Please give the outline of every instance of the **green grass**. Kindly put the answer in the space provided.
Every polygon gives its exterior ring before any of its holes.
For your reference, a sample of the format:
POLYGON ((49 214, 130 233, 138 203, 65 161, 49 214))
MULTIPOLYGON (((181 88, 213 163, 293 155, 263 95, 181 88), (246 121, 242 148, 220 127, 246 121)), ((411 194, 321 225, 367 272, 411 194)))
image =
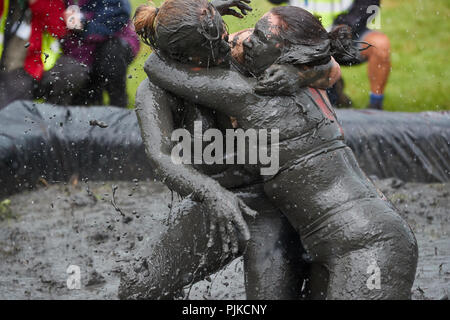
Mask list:
POLYGON ((4 199, 6 200, 0 201, 0 222, 6 220, 15 218, 15 216, 10 208, 11 202, 9 199, 4 199))
MULTIPOLYGON (((400 111, 450 110, 450 62, 446 61, 450 52, 450 0, 386 0, 382 2, 381 19, 381 31, 389 36, 392 48, 392 69, 385 95, 385 110, 400 111)), ((369 84, 367 77, 366 65, 342 68, 347 94, 353 99, 356 108, 364 108, 368 103, 369 84)), ((266 0, 252 0, 253 13, 241 20, 231 17, 225 17, 230 33, 253 26, 260 17, 273 6, 266 0)), ((142 44, 142 48, 138 57, 129 68, 128 91, 130 99, 130 108, 134 107, 134 98, 136 90, 139 84, 146 76, 143 70, 143 65, 151 51, 146 45, 142 44)), ((134 8, 147 1, 141 0, 131 0, 134 8)), ((163 1, 158 0, 154 2, 158 5, 163 1)))

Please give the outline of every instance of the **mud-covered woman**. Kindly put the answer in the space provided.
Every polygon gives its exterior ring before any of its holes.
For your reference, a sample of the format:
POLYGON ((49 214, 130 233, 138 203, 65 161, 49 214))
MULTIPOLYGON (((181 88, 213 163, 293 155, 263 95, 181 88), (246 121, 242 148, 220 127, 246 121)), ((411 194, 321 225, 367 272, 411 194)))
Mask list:
MULTIPOLYGON (((237 253, 241 254, 245 249, 244 262, 246 291, 248 299, 299 299, 307 267, 302 260, 301 245, 297 234, 277 208, 270 203, 263 192, 259 171, 247 167, 234 165, 175 165, 171 158, 172 143, 171 134, 175 128, 186 128, 193 133, 194 121, 201 121, 203 129, 217 128, 223 131, 233 127, 230 117, 179 98, 156 86, 147 79, 139 87, 136 99, 136 108, 148 156, 155 170, 155 175, 171 189, 184 197, 181 218, 171 226, 170 231, 161 236, 161 242, 157 245, 148 244, 133 267, 125 273, 122 279, 120 293, 121 298, 171 298, 181 287, 218 270, 237 253), (252 237, 248 244, 249 231, 242 217, 243 212, 253 215, 253 210, 258 212, 257 217, 248 219, 252 237), (238 236, 243 240, 238 251, 238 236), (197 254, 192 253, 193 248, 197 248, 197 254), (207 256, 200 254, 207 251, 207 256), (218 232, 220 237, 213 235, 218 232)), ((165 43, 173 42, 173 47, 158 50, 160 54, 187 63, 193 67, 219 64, 214 58, 222 56, 216 52, 205 51, 203 46, 209 47, 208 33, 198 31, 205 27, 205 23, 214 26, 211 35, 216 35, 216 25, 224 30, 225 26, 216 8, 223 14, 232 14, 238 17, 243 17, 229 7, 236 5, 244 14, 251 9, 241 1, 216 1, 213 6, 206 1, 185 1, 174 0, 165 2, 159 10, 145 5, 136 11, 136 27, 138 31, 152 19, 158 18, 159 24, 177 28, 178 33, 165 43), (176 40, 183 40, 190 45, 187 49, 176 40)), ((339 66, 334 62, 318 68, 306 68, 300 73, 296 70, 289 70, 291 78, 281 75, 285 70, 276 68, 260 90, 283 90, 291 86, 296 87, 308 84, 324 88, 333 84, 340 75, 339 66)), ((229 37, 233 47, 232 54, 238 57, 242 50, 242 36, 252 33, 250 29, 229 37)), ((230 51, 228 44, 223 49, 230 51)), ((227 64, 228 58, 220 61, 227 64)), ((225 42, 225 37, 217 40, 225 42)))
MULTIPOLYGON (((308 88, 301 89, 284 96, 263 96, 255 93, 256 82, 255 78, 247 78, 235 71, 216 67, 193 70, 180 59, 165 61, 153 54, 144 67, 152 82, 177 95, 236 118, 241 128, 279 130, 279 151, 280 169, 274 175, 264 177, 264 190, 271 202, 283 212, 299 234, 303 244, 312 259, 311 288, 313 298, 342 299, 406 299, 410 297, 417 261, 417 245, 411 229, 386 199, 360 169, 350 148, 345 145, 342 130, 324 93, 319 90, 308 88)), ((304 10, 293 7, 281 7, 273 9, 257 23, 253 32, 244 42, 244 64, 256 77, 273 64, 322 65, 329 62, 332 54, 352 54, 352 45, 349 30, 343 27, 336 29, 330 34, 322 27, 319 20, 304 10)), ((209 41, 218 62, 226 59, 227 51, 220 49, 225 43, 209 41)), ((152 41, 158 45, 158 26, 152 41)), ((226 33, 216 28, 220 34, 226 33)))

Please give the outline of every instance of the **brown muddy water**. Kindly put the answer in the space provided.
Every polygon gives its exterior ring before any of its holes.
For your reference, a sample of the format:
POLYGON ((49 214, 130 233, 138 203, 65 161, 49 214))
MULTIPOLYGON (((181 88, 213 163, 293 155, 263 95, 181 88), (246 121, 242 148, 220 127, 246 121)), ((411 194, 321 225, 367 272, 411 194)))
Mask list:
MULTIPOLYGON (((159 182, 81 182, 76 185, 66 184, 51 185, 9 197, 10 203, 0 207, 0 299, 117 299, 121 268, 134 259, 136 253, 145 240, 158 239, 158 233, 166 230, 171 200, 171 192, 159 182), (69 289, 66 282, 70 276, 66 271, 70 265, 79 266, 81 289, 69 289), (117 186, 114 198, 117 211, 111 202, 113 198, 113 185, 117 186)), ((415 232, 419 247, 419 260, 415 282, 412 289, 413 299, 447 299, 450 292, 450 183, 434 184, 404 183, 398 180, 388 179, 375 181, 377 185, 396 206, 415 232)), ((208 279, 194 284, 189 293, 189 299, 245 299, 244 280, 242 258, 237 258, 225 268, 208 279)))

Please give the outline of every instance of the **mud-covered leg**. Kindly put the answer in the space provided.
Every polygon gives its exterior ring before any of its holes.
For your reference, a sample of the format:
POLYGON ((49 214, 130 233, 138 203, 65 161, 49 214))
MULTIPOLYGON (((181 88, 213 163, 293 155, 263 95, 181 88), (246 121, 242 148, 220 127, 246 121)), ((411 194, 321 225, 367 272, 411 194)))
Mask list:
POLYGON ((327 293, 329 281, 329 272, 325 265, 318 263, 312 263, 310 267, 310 276, 307 281, 305 288, 304 293, 308 300, 325 300, 327 297, 327 293))
POLYGON ((249 222, 249 226, 252 237, 249 242, 244 257, 245 283, 247 299, 254 300, 296 300, 300 299, 302 285, 308 274, 308 267, 302 258, 303 249, 300 240, 299 236, 279 210, 274 207, 265 199, 261 196, 258 207, 248 203, 248 205, 259 213, 258 217, 253 221, 249 222))
MULTIPOLYGON (((313 298, 325 298, 331 300, 337 299, 341 300, 360 299, 368 300, 383 299, 409 299, 415 276, 418 255, 417 250, 417 243, 410 228, 385 201, 375 199, 355 206, 339 216, 338 224, 342 221, 348 221, 350 216, 356 217, 360 211, 366 214, 360 218, 359 224, 347 223, 352 228, 347 228, 346 237, 328 239, 323 235, 319 238, 326 239, 322 244, 336 243, 336 249, 328 251, 328 255, 316 263, 322 265, 327 272, 320 279, 314 275, 313 279, 320 280, 312 284, 313 298), (328 280, 325 291, 323 284, 328 280)), ((337 229, 333 221, 328 221, 333 227, 337 229)), ((318 246, 314 251, 322 252, 318 246)), ((341 231, 346 227, 341 224, 341 231)))
POLYGON ((414 263, 411 258, 411 255, 405 260, 401 252, 396 255, 390 255, 383 244, 378 247, 354 251, 334 261, 330 269, 330 278, 327 299, 366 299, 370 300, 377 299, 399 300, 410 299, 411 295, 411 285, 414 279, 415 273, 408 272, 412 267, 400 263, 405 262, 414 263), (377 263, 377 259, 382 263, 377 263))
MULTIPOLYGON (((179 292, 181 288, 220 270, 230 261, 232 257, 224 257, 221 242, 217 233, 213 247, 207 249, 209 229, 209 217, 202 206, 185 198, 173 211, 173 218, 169 227, 159 228, 160 236, 145 244, 134 264, 122 273, 119 295, 120 299, 172 299, 179 292)), ((283 216, 280 211, 272 206, 262 192, 257 193, 254 187, 244 190, 243 194, 237 193, 252 209, 258 210, 259 214, 256 219, 249 218, 248 222, 251 230, 252 237, 249 243, 240 240, 238 256, 245 252, 244 258, 247 299, 298 299, 303 281, 307 273, 307 268, 301 257, 303 251, 298 235, 283 216)))
MULTIPOLYGON (((200 280, 206 276, 219 270, 230 261, 231 257, 223 258, 222 253, 222 244, 218 237, 212 248, 207 248, 210 225, 208 215, 201 205, 186 198, 173 210, 172 219, 164 230, 160 228, 161 236, 157 240, 146 244, 132 266, 122 272, 121 281, 119 289, 119 298, 124 299, 171 299, 185 286, 200 280)), ((240 248, 245 247, 245 243, 241 242, 240 248)))

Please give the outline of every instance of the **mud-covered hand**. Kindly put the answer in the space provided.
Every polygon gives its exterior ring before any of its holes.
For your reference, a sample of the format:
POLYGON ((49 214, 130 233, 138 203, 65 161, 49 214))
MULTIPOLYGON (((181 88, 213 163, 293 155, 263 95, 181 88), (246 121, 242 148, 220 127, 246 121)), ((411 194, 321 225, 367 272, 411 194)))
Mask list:
POLYGON ((290 95, 296 92, 304 81, 302 73, 300 73, 298 68, 292 65, 281 65, 275 64, 266 69, 263 75, 258 78, 257 86, 256 84, 255 89, 255 93, 262 95, 290 95))
POLYGON ((250 0, 214 0, 210 2, 218 11, 222 16, 227 15, 232 15, 238 18, 243 18, 246 14, 247 16, 247 11, 252 11, 252 9, 248 4, 252 1, 250 0), (230 9, 233 7, 236 7, 242 12, 240 13, 233 9, 230 9))
POLYGON ((259 79, 254 92, 261 95, 291 95, 301 88, 306 86, 322 89, 326 89, 331 87, 338 81, 341 76, 341 70, 339 65, 332 56, 328 63, 310 67, 297 65, 284 65, 275 64, 269 67, 259 79))
POLYGON ((212 247, 214 244, 216 234, 219 233, 222 243, 222 248, 225 259, 230 254, 230 250, 233 255, 237 254, 239 250, 239 234, 243 240, 248 241, 250 238, 250 233, 247 224, 243 218, 243 214, 246 214, 252 217, 255 217, 257 213, 248 207, 244 202, 231 192, 224 189, 217 190, 211 189, 206 191, 205 192, 202 202, 210 216, 210 229, 208 247, 212 247))

